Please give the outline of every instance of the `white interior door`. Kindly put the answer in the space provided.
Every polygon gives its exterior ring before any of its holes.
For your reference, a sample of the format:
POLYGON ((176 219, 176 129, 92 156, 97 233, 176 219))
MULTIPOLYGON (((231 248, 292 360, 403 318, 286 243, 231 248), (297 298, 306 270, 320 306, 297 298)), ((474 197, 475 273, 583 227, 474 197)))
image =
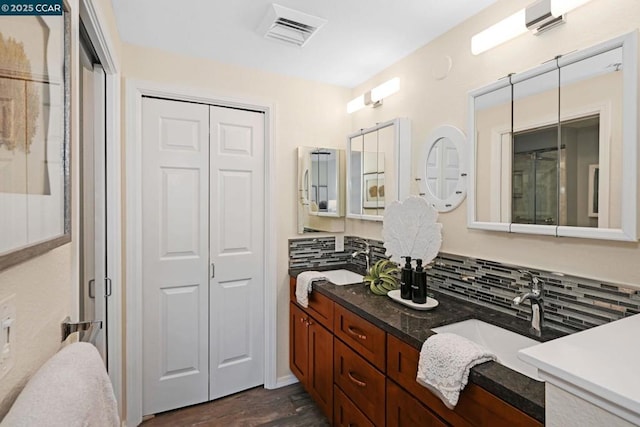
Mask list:
POLYGON ((107 326, 106 309, 109 296, 106 287, 107 268, 106 247, 106 163, 105 150, 106 146, 105 127, 105 73, 90 49, 83 41, 80 50, 80 74, 81 122, 81 171, 82 175, 81 190, 81 238, 82 242, 81 261, 80 320, 84 321, 97 320, 102 321, 103 328, 98 331, 94 342, 107 366, 107 326))
POLYGON ((264 113, 212 106, 210 117, 210 251, 211 262, 215 269, 210 287, 210 400, 262 384, 264 380, 264 170, 264 113))
POLYGON ((209 107, 205 105, 149 98, 143 98, 142 113, 142 178, 143 247, 142 251, 143 275, 143 414, 151 414, 206 401, 209 396, 209 211, 209 107))

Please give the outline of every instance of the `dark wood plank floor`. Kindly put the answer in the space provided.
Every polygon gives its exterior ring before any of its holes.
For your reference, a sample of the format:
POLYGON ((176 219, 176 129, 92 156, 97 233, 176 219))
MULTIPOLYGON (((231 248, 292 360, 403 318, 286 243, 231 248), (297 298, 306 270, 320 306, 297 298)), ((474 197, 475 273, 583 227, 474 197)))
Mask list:
POLYGON ((262 387, 252 389, 214 401, 159 414, 143 423, 142 427, 187 426, 221 426, 246 427, 263 426, 267 427, 284 426, 294 426, 325 427, 331 425, 308 394, 303 389, 300 383, 273 390, 267 390, 262 387))

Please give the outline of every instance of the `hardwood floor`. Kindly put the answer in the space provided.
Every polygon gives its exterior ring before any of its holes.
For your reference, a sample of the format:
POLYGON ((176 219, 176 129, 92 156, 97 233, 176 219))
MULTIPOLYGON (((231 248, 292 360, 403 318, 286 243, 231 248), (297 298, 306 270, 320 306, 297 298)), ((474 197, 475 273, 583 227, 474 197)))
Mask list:
POLYGON ((262 387, 252 389, 214 401, 159 414, 143 423, 142 427, 151 427, 178 426, 182 427, 193 426, 203 427, 207 426, 246 427, 262 426, 266 427, 285 426, 325 427, 331 425, 311 398, 303 389, 301 384, 297 383, 292 385, 274 390, 267 390, 262 387))

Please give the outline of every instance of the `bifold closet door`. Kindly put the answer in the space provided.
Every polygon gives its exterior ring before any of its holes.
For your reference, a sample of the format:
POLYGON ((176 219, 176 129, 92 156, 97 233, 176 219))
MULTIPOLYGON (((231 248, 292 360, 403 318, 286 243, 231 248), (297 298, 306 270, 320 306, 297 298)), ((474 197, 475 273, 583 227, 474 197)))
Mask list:
POLYGON ((143 414, 153 414, 209 400, 209 194, 209 106, 177 101, 143 98, 142 113, 142 183, 143 315, 143 414))
POLYGON ((210 250, 211 262, 215 267, 210 289, 210 400, 253 387, 264 383, 264 159, 264 113, 212 106, 210 120, 210 250))

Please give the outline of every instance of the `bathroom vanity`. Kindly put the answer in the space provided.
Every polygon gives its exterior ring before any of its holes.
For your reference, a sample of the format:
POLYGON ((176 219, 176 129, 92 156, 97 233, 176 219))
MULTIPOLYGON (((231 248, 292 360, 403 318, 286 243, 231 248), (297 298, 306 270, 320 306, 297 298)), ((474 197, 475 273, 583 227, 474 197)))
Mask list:
MULTIPOLYGON (((306 309, 298 305, 295 298, 295 276, 297 272, 292 270, 290 284, 290 368, 334 425, 383 426, 413 425, 452 426, 540 426, 544 424, 544 383, 530 378, 495 362, 490 362, 473 367, 466 387, 455 410, 450 410, 434 395, 415 381, 420 348, 423 342, 432 334, 431 328, 468 319, 475 318, 525 334, 529 325, 526 321, 443 295, 436 295, 441 303, 437 309, 429 312, 418 312, 402 306, 385 297, 375 296, 362 285, 337 286, 327 282, 315 283, 306 309)), ((545 333, 541 340, 550 340, 558 336, 545 333)))

